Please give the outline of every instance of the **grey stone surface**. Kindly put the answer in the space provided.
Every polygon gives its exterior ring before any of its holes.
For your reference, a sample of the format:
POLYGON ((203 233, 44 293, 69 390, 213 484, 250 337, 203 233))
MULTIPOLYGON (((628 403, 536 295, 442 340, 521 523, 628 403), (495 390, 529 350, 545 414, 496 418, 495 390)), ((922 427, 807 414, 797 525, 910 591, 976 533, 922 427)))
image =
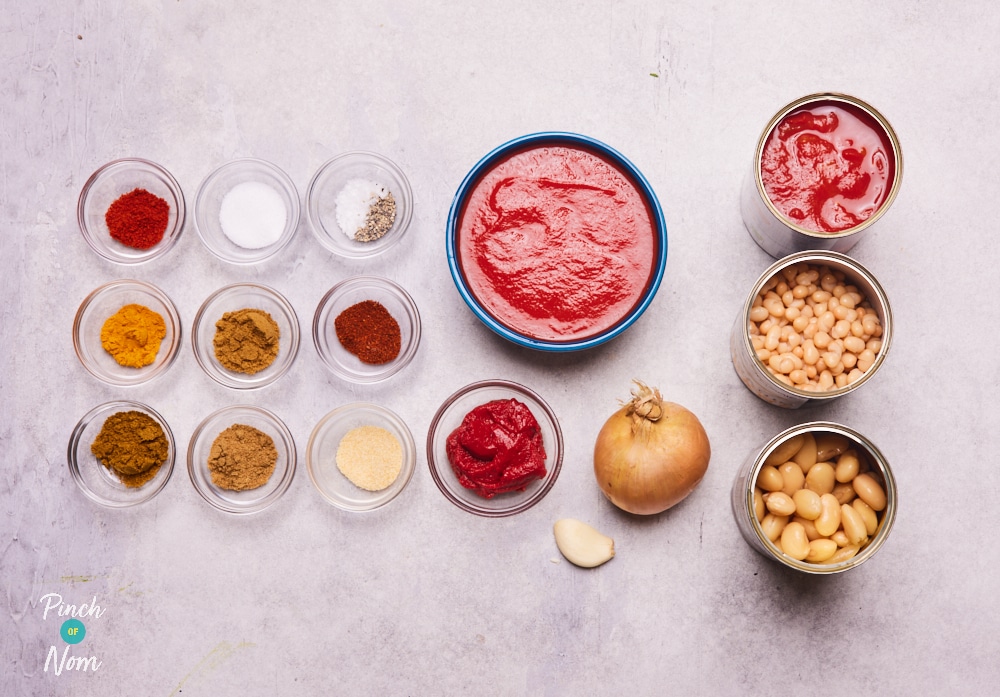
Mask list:
POLYGON ((0 693, 7 695, 485 695, 836 694, 991 694, 999 681, 997 491, 998 367, 991 348, 1000 316, 993 288, 998 247, 995 221, 1000 67, 994 55, 999 16, 990 3, 685 3, 249 2, 1 1, 0 8, 0 452, 0 693), (852 252, 884 284, 895 312, 897 335, 883 371, 859 393, 807 412, 775 409, 749 394, 731 369, 727 336, 750 285, 771 262, 743 229, 737 200, 759 131, 778 107, 822 89, 851 93, 879 107, 900 133, 905 159, 902 190, 892 209, 852 252), (490 334, 464 306, 449 277, 442 240, 448 208, 460 180, 483 154, 512 137, 540 130, 569 130, 599 138, 628 156, 650 180, 664 208, 671 239, 666 279, 646 315, 619 340, 585 353, 552 356, 519 349, 490 334), (76 228, 75 201, 90 172, 115 157, 146 156, 174 172, 192 205, 198 185, 215 166, 239 156, 275 161, 303 192, 313 172, 335 153, 376 150, 396 161, 410 178, 416 201, 412 228, 401 246, 374 261, 346 262, 322 250, 305 223, 280 257, 251 269, 225 265, 206 252, 189 220, 179 244, 164 258, 139 267, 114 266, 93 254, 76 228), (894 467, 900 491, 899 516, 888 544, 866 565, 833 579, 798 576, 758 556, 741 539, 730 512, 729 491, 737 465, 756 447, 787 426, 819 418, 850 424, 878 443, 894 467), (526 513, 501 521, 476 518, 447 503, 429 476, 423 444, 433 412, 453 390, 491 376, 517 380, 537 390, 559 414, 567 444, 563 474, 546 500, 526 513), (591 472, 593 438, 637 376, 699 414, 714 443, 710 472, 689 500, 663 515, 641 520, 618 512, 599 494, 591 472), (321 499, 306 476, 303 457, 310 430, 328 410, 357 399, 384 404, 405 418, 418 444, 417 471, 402 497, 369 515, 340 512, 321 499), (223 405, 263 405, 281 416, 295 436, 300 466, 285 498, 256 517, 230 517, 208 506, 191 487, 183 457, 197 422, 223 405), (312 311, 332 283, 360 272, 388 276, 411 291, 424 317, 424 339, 413 365, 382 385, 349 386, 325 370, 310 341, 312 311), (70 328, 79 303, 97 285, 129 276, 156 283, 176 302, 185 329, 181 355, 164 378, 128 390, 104 386, 84 371, 73 351, 70 328), (199 369, 190 348, 190 326, 199 304, 216 288, 242 279, 264 283, 284 292, 298 313, 305 340, 291 372, 271 387, 245 393, 218 386, 199 369), (82 496, 66 469, 66 445, 74 425, 92 406, 121 397, 148 403, 166 416, 182 452, 171 481, 155 500, 130 510, 101 509, 82 496), (587 520, 615 538, 618 557, 597 570, 579 570, 558 557, 551 524, 565 515, 587 520), (104 614, 84 618, 88 636, 69 655, 97 658, 96 672, 44 668, 52 646, 62 655, 57 609, 44 614, 50 593, 73 605, 96 602, 104 614))

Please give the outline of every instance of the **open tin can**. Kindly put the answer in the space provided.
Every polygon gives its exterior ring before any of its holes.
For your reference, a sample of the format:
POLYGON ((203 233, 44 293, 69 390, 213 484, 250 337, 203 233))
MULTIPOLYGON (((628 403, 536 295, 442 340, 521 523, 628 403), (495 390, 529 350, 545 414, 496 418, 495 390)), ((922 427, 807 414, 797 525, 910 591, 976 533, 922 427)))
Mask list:
POLYGON ((741 195, 741 210, 744 224, 753 240, 774 259, 806 249, 848 252, 889 208, 897 195, 902 179, 902 155, 898 138, 890 123, 870 105, 854 97, 835 93, 819 93, 800 98, 785 106, 767 123, 757 144, 752 167, 744 182, 741 195), (777 197, 779 192, 787 192, 797 181, 808 193, 803 200, 793 197, 785 201, 777 197), (777 205, 768 194, 769 185, 776 197, 777 205))
MULTIPOLYGON (((865 267, 847 256, 834 252, 815 251, 792 254, 775 262, 757 279, 737 317, 731 333, 730 347, 733 365, 744 385, 759 398, 773 405, 785 408, 796 408, 837 398, 856 390, 869 381, 883 364, 891 344, 893 333, 892 315, 888 299, 880 283, 865 267), (773 358, 761 352, 755 342, 760 343, 761 333, 754 333, 756 326, 751 318, 761 305, 761 297, 774 287, 774 278, 787 282, 787 277, 795 278, 797 270, 808 269, 826 269, 843 277, 843 288, 855 287, 877 318, 880 335, 875 340, 864 339, 866 348, 872 349, 872 355, 865 358, 866 369, 847 384, 819 389, 813 384, 797 384, 764 362, 773 358)), ((807 331, 799 335, 810 342, 812 338, 807 331)), ((822 372, 823 366, 821 361, 813 366, 822 372)), ((793 359, 796 364, 804 362, 800 356, 793 359)), ((802 354, 801 347, 788 350, 802 354)), ((845 366, 843 370, 853 371, 854 367, 845 366)), ((787 320, 773 320, 779 323, 787 320)))
MULTIPOLYGON (((869 559, 881 548, 891 531, 897 510, 897 487, 887 460, 874 444, 864 436, 849 427, 829 422, 811 422, 790 428, 777 435, 763 446, 754 450, 739 468, 731 493, 732 510, 738 527, 745 540, 758 553, 791 569, 814 575, 836 574, 855 568, 869 559), (811 436, 817 449, 816 466, 832 452, 841 451, 834 459, 850 449, 858 456, 860 475, 865 475, 865 481, 878 484, 884 503, 876 513, 870 506, 868 515, 874 514, 875 521, 864 542, 841 546, 830 560, 819 563, 794 558, 780 548, 782 536, 773 541, 776 523, 782 530, 793 522, 804 525, 797 513, 782 521, 765 509, 761 500, 763 491, 757 486, 762 469, 767 466, 780 466, 775 459, 785 460, 790 445, 794 447, 796 439, 803 440, 811 436)), ((851 507, 854 500, 862 498, 849 490, 845 493, 834 490, 831 495, 843 498, 851 497, 846 506, 851 507)), ((845 525, 837 532, 844 533, 845 525)))

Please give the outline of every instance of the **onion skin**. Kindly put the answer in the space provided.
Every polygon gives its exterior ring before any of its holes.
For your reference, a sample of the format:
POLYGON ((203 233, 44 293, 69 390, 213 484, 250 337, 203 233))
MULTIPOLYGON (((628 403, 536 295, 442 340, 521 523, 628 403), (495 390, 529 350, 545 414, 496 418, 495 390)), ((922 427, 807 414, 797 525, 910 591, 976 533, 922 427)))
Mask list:
POLYGON ((683 406, 662 400, 659 393, 636 381, 637 388, 633 393, 633 399, 609 418, 598 434, 594 454, 594 468, 598 485, 607 498, 620 509, 637 515, 651 515, 663 512, 686 498, 702 480, 709 464, 711 452, 708 436, 698 418, 683 406))

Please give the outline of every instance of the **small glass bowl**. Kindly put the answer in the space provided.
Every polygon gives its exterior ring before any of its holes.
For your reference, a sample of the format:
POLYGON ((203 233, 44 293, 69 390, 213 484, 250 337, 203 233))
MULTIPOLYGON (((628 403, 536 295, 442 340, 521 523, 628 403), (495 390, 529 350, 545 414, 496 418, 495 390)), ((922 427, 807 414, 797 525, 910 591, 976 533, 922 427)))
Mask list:
POLYGON ((192 435, 188 449, 187 464, 189 477, 196 490, 208 503, 222 511, 235 514, 249 514, 259 512, 271 505, 283 495, 292 481, 296 466, 296 452, 293 438, 288 428, 276 415, 262 408, 246 405, 235 405, 220 409, 207 417, 198 425, 192 435), (214 484, 208 466, 212 444, 222 431, 236 424, 248 425, 272 437, 278 456, 274 471, 268 481, 262 486, 252 490, 234 491, 221 488, 214 484))
POLYGON ((223 287, 208 297, 203 303, 195 316, 192 334, 192 343, 196 360, 208 376, 225 386, 237 389, 255 389, 271 384, 289 370, 297 354, 300 334, 298 319, 291 304, 278 292, 268 287, 252 283, 238 283, 223 287), (270 366, 254 374, 245 374, 227 370, 216 357, 213 342, 216 332, 216 323, 225 313, 249 308, 267 311, 278 325, 280 334, 278 355, 270 366))
POLYGON ((432 420, 427 436, 427 458, 431 476, 443 495, 454 504, 467 512, 486 517, 501 517, 513 515, 527 510, 542 500, 553 486, 561 470, 563 455, 563 437, 556 415, 545 401, 533 391, 519 384, 504 380, 485 380, 467 385, 446 399, 432 420), (512 398, 517 399, 529 408, 539 424, 546 453, 546 477, 529 483, 524 491, 498 494, 491 499, 486 499, 461 485, 451 466, 446 450, 446 442, 451 433, 459 427, 467 413, 478 406, 494 400, 505 400, 512 398))
POLYGON ((220 166, 207 176, 198 190, 194 208, 194 218, 198 235, 211 253, 228 263, 246 265, 263 261, 275 255, 289 243, 297 229, 300 218, 300 206, 298 193, 292 181, 285 172, 273 164, 259 159, 246 158, 234 160, 220 166), (284 229, 276 242, 260 248, 245 248, 235 243, 225 234, 220 219, 220 212, 224 198, 235 186, 247 182, 256 182, 269 186, 280 196, 285 206, 286 218, 284 229))
POLYGON ((384 252, 399 242, 407 230, 412 216, 413 196, 409 182, 397 165, 376 153, 356 151, 334 157, 321 166, 309 183, 305 198, 306 215, 313 231, 320 243, 331 252, 343 257, 359 259, 375 256, 384 252), (359 242, 348 236, 338 225, 336 198, 347 183, 354 179, 366 179, 382 185, 392 193, 396 206, 396 217, 391 229, 379 239, 368 242, 359 242))
POLYGON ((165 293, 153 285, 135 280, 115 280, 99 287, 88 295, 81 304, 75 316, 73 328, 73 340, 75 352, 85 369, 97 378, 110 385, 124 387, 136 385, 146 382, 164 373, 173 363, 177 355, 180 342, 181 328, 179 316, 173 303, 165 293), (120 365, 102 346, 101 331, 105 321, 124 306, 132 303, 143 305, 159 314, 164 320, 166 332, 153 363, 140 369, 120 365))
POLYGON ((139 504, 151 499, 162 490, 171 476, 176 456, 174 437, 168 425, 161 415, 146 405, 137 402, 121 400, 99 405, 83 416, 72 432, 68 447, 68 464, 72 477, 83 493, 94 502, 112 508, 123 508, 139 504), (121 411, 139 411, 153 418, 162 428, 168 443, 168 454, 166 460, 152 479, 140 487, 126 487, 114 473, 100 463, 90 450, 91 445, 99 434, 107 418, 121 411))
POLYGON ((130 158, 115 160, 104 165, 91 175, 82 189, 78 200, 77 213, 78 223, 86 243, 100 256, 118 264, 137 264, 149 261, 164 254, 172 248, 179 238, 185 221, 186 209, 184 197, 180 186, 174 177, 160 165, 144 159, 130 158), (111 204, 121 196, 137 188, 144 189, 166 201, 170 208, 167 228, 160 242, 148 249, 136 249, 123 244, 112 238, 104 217, 111 204))
POLYGON ((309 477, 321 495, 334 506, 349 511, 369 511, 386 505, 400 494, 409 482, 415 469, 416 451, 412 436, 404 421, 389 409, 370 403, 354 403, 338 407, 324 416, 313 429, 307 446, 306 464, 309 477), (402 467, 398 476, 392 484, 380 491, 368 491, 354 485, 337 467, 336 455, 339 444, 348 431, 366 425, 379 427, 390 431, 400 443, 403 453, 402 467))
POLYGON ((398 372, 412 361, 419 344, 421 332, 421 322, 418 310, 411 296, 396 283, 385 278, 370 276, 357 276, 345 280, 332 287, 321 300, 314 315, 313 328, 313 339, 320 358, 334 374, 352 383, 375 383, 386 379, 398 372), (337 337, 334 322, 337 316, 351 305, 368 300, 380 302, 399 324, 401 336, 401 347, 398 356, 390 362, 376 365, 363 363, 357 356, 347 351, 337 337))

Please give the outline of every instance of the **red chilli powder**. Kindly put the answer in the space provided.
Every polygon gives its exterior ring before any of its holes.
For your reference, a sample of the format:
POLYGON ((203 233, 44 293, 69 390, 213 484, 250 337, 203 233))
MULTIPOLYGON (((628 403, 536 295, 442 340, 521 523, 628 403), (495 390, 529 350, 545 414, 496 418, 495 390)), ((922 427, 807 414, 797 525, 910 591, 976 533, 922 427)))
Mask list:
POLYGON ((401 348, 401 331, 398 322, 381 303, 373 300, 365 300, 345 308, 334 320, 334 327, 338 340, 347 351, 357 356, 363 363, 377 365, 384 364, 392 361, 399 355, 401 348))
POLYGON ((105 219, 111 238, 131 248, 143 250, 153 247, 163 239, 169 220, 170 206, 165 200, 144 189, 137 188, 116 199, 109 207, 105 215, 105 219))

